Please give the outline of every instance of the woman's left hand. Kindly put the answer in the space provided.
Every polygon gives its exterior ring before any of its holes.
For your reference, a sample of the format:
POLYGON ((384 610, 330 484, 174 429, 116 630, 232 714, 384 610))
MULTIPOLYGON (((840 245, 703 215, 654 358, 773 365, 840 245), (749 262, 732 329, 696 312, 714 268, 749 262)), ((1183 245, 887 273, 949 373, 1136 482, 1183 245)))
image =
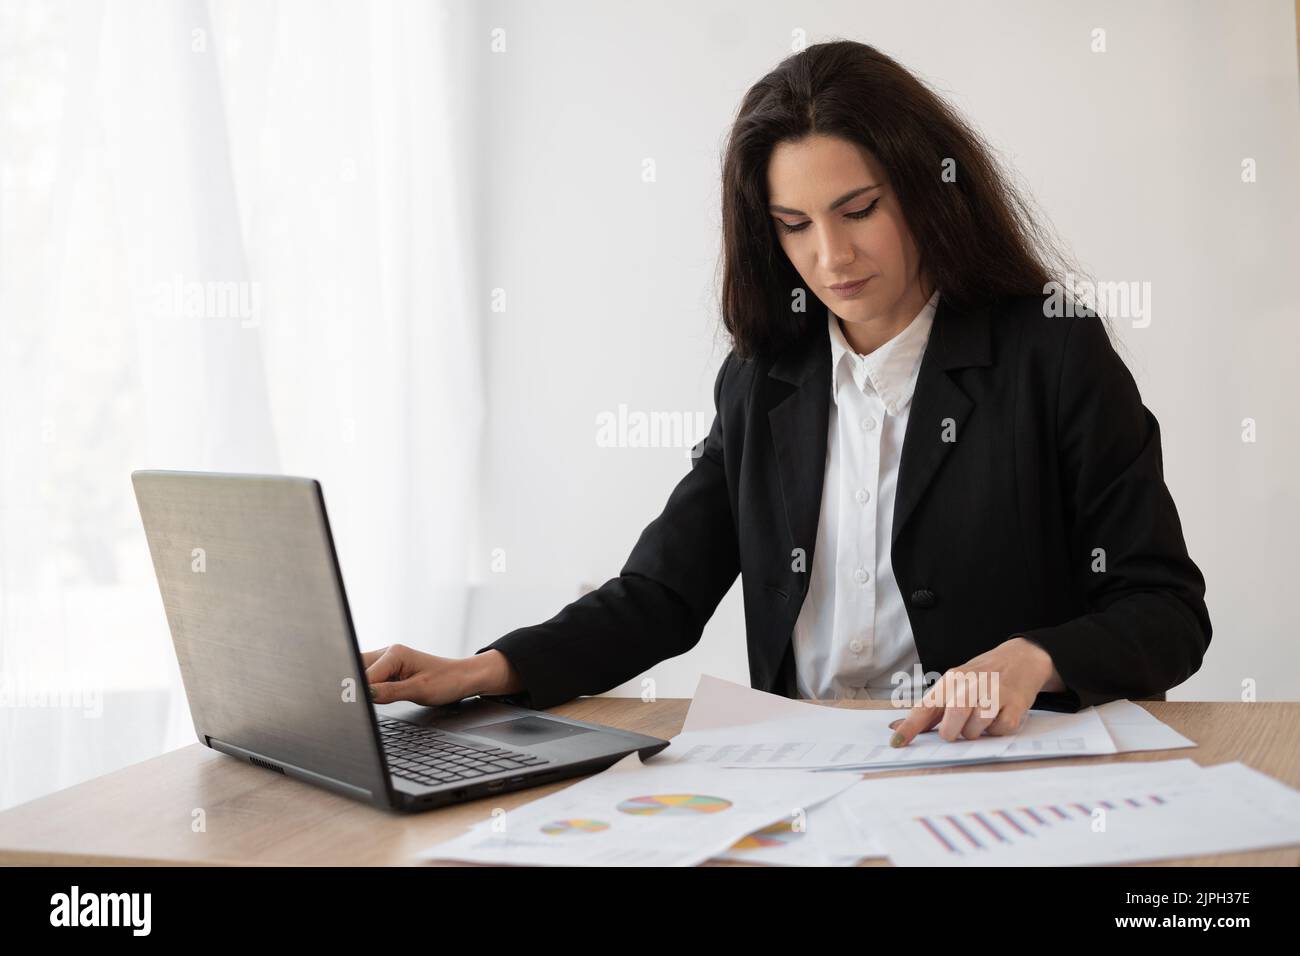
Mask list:
POLYGON ((907 716, 889 724, 896 732, 890 742, 893 747, 906 746, 917 735, 938 726, 939 735, 945 740, 976 739, 982 734, 1001 735, 1016 733, 1040 691, 1065 691, 1065 685, 1056 671, 1050 656, 1044 649, 1025 638, 1017 636, 978 656, 962 666, 946 672, 922 697, 907 716))

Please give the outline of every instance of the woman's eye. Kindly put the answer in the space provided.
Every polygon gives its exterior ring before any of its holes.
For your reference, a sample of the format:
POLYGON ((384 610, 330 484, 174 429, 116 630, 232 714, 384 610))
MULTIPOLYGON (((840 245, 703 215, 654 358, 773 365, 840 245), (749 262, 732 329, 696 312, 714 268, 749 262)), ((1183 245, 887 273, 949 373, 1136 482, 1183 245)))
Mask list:
POLYGON ((879 201, 878 197, 867 207, 857 212, 846 214, 847 218, 856 219, 861 219, 865 218, 873 212, 879 201))
MULTIPOLYGON (((864 219, 871 214, 878 205, 879 199, 877 198, 867 207, 859 211, 845 214, 847 218, 858 220, 864 219)), ((809 222, 805 222, 795 225, 786 224, 783 220, 775 220, 784 233, 795 233, 803 231, 809 224, 809 222)))

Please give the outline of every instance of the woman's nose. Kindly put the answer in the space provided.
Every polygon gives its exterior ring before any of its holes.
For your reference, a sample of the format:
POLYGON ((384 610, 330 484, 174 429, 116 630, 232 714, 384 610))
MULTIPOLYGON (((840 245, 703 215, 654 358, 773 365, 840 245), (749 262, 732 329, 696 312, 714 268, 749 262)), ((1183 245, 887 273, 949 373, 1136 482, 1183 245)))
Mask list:
POLYGON ((845 266, 853 262, 855 255, 851 242, 835 230, 823 230, 821 241, 821 258, 824 268, 829 272, 836 273, 845 266))

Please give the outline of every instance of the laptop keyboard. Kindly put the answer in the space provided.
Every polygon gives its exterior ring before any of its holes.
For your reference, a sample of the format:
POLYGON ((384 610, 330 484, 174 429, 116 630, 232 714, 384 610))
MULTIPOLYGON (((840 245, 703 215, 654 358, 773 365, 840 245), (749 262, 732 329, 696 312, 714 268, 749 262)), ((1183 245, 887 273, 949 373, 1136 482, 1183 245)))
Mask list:
POLYGON ((502 748, 473 746, 450 738, 442 731, 388 718, 380 717, 379 724, 388 765, 393 775, 427 785, 439 785, 514 770, 522 770, 551 762, 543 758, 502 748))

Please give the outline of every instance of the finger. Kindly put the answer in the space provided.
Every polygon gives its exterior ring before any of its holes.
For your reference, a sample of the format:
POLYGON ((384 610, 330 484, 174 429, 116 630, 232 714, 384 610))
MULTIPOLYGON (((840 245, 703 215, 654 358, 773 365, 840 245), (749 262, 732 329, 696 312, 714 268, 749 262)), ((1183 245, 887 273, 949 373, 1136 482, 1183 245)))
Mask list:
POLYGON ((975 740, 983 734, 988 726, 992 724, 997 715, 988 716, 977 708, 973 708, 961 732, 961 736, 969 740, 975 740))
POLYGON ((399 651, 393 647, 388 647, 382 655, 366 668, 365 678, 372 685, 389 681, 399 680, 404 676, 403 669, 404 661, 399 651))
POLYGON ((888 726, 891 729, 897 729, 903 722, 906 718, 899 718, 891 722, 888 726))
POLYGON ((986 731, 989 735, 1009 735, 1017 733, 1021 727, 1027 714, 1027 708, 1019 706, 1013 706, 1009 705, 1000 712, 997 717, 989 726, 986 731))
POLYGON ((979 686, 979 671, 958 669, 947 673, 944 685, 945 716, 939 727, 939 734, 946 741, 953 742, 962 737, 972 716, 978 716, 976 712, 980 701, 978 696, 979 686))
POLYGON ((940 737, 949 742, 957 740, 962 735, 962 730, 971 716, 972 708, 968 707, 958 707, 948 706, 945 710, 942 720, 939 725, 938 730, 940 737))
POLYGON ((940 721, 944 713, 943 706, 935 704, 928 704, 923 702, 912 709, 908 716, 897 729, 891 740, 891 747, 902 747, 908 745, 917 734, 927 731, 940 721))
POLYGON ((969 740, 975 740, 983 734, 984 730, 997 716, 999 709, 993 701, 985 699, 981 693, 982 683, 979 678, 983 676, 978 670, 965 673, 963 682, 954 685, 954 691, 959 693, 962 698, 960 702, 969 706, 964 707, 965 715, 959 724, 954 719, 954 729, 957 736, 969 740))
POLYGON ((375 650, 363 651, 361 655, 363 664, 367 668, 380 658, 389 649, 386 647, 375 650))
POLYGON ((915 736, 933 728, 943 716, 943 703, 947 674, 945 674, 927 690, 898 727, 890 742, 893 747, 907 746, 915 736))
POLYGON ((399 701, 418 701, 422 690, 418 677, 401 681, 389 681, 370 685, 371 700, 377 704, 384 704, 399 701))

